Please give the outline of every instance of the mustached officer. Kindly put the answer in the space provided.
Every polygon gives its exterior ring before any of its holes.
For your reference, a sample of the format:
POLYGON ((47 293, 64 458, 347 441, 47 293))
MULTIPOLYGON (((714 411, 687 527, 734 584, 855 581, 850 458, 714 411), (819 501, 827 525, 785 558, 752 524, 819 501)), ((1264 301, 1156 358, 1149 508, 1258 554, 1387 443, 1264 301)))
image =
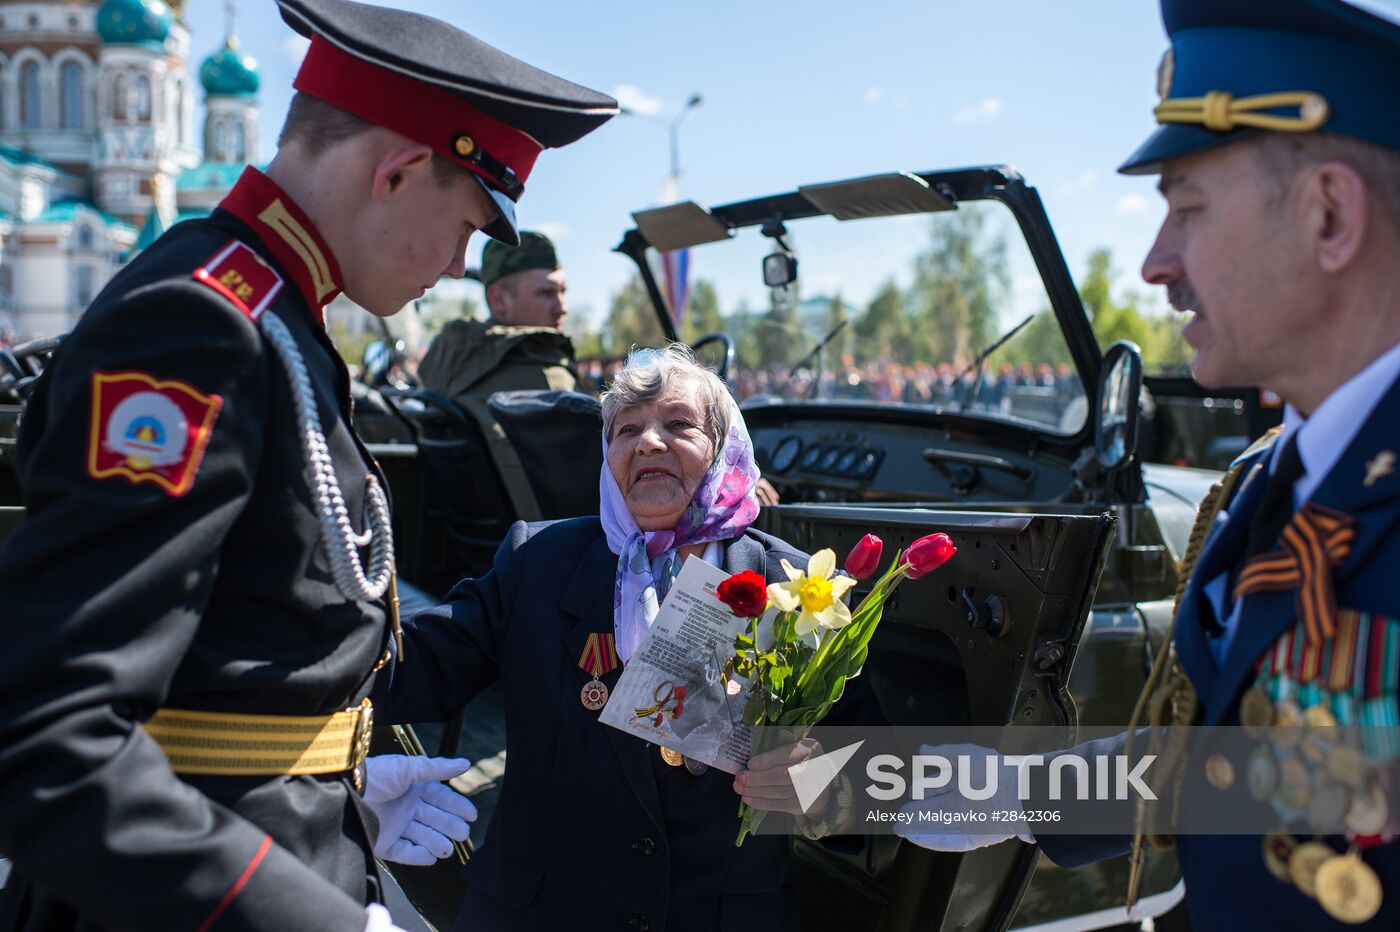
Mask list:
POLYGON ((0 929, 353 930, 388 927, 372 851, 373 818, 360 796, 371 709, 364 700, 395 632, 393 547, 384 479, 350 426, 348 372, 324 330, 323 307, 341 292, 377 316, 390 316, 443 278, 463 275, 467 241, 476 231, 515 244, 514 206, 542 149, 572 143, 617 112, 614 100, 535 69, 436 19, 342 0, 279 0, 282 18, 310 41, 277 154, 265 173, 249 168, 210 218, 176 226, 115 277, 64 342, 28 405, 19 441, 27 521, 0 556, 0 851, 15 865, 0 901, 0 929))
MULTIPOLYGON (((1181 812, 1228 808, 1258 815, 1259 834, 1157 834, 1144 822, 1154 844, 1175 846, 1195 929, 1400 929, 1400 788, 1393 780, 1400 742, 1400 295, 1400 24, 1377 3, 1334 0, 1163 0, 1162 13, 1172 43, 1159 71, 1158 129, 1120 170, 1158 176, 1168 213, 1142 269, 1145 280, 1165 287, 1172 306, 1193 315, 1183 334, 1196 352, 1192 373, 1205 386, 1250 385, 1275 391, 1287 404, 1284 425, 1241 456, 1206 499, 1193 531, 1171 641, 1163 647, 1141 704, 1151 726, 1225 726, 1249 741, 1202 738, 1196 754, 1163 763, 1181 812)), ((1137 871, 1144 837, 1026 833, 1055 863, 1068 867, 1132 852, 1137 871)), ((948 836, 920 837, 927 847, 952 848, 948 836)), ((966 848, 1009 838, 985 835, 966 848)), ((1092 753, 1114 753, 1110 739, 1092 753)))

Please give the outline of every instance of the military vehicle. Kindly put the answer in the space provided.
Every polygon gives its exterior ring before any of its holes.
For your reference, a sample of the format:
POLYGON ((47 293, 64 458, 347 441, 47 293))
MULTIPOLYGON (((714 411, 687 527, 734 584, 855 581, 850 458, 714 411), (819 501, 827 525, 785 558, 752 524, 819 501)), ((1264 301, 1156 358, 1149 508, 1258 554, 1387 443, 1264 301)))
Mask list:
MULTIPOLYGON (((1178 569, 1196 507, 1216 474, 1143 462, 1141 357, 1128 343, 1101 353, 1038 194, 1010 167, 867 176, 714 207, 687 202, 640 212, 616 250, 633 261, 651 305, 646 342, 658 344, 680 336, 662 268, 681 249, 733 308, 762 308, 729 316, 745 326, 694 341, 738 393, 762 469, 784 502, 763 512, 760 525, 810 551, 828 545, 842 553, 867 530, 896 546, 935 530, 950 532, 962 550, 934 586, 908 586, 890 605, 864 674, 894 724, 1057 725, 1070 743, 1078 726, 1125 724, 1169 621, 1178 569), (853 323, 834 310, 841 293, 881 308, 853 323), (768 368, 744 368, 745 340, 767 340, 768 368)), ((959 855, 934 853, 888 838, 853 838, 838 843, 793 840, 806 929, 1089 929, 1125 922, 1126 862, 1063 871, 1017 841, 959 855)), ((387 385, 359 388, 355 417, 392 484, 400 573, 433 596, 485 567, 510 521, 520 516, 496 473, 476 422, 430 391, 387 385)), ((492 401, 525 466, 540 518, 597 513, 598 425, 597 404, 580 395, 507 395, 492 401)), ((1153 852, 1133 919, 1156 916, 1157 927, 1184 926, 1183 890, 1173 857, 1153 852)), ((429 920, 447 927, 463 888, 450 861, 432 869, 394 868, 397 876, 429 920)), ((394 738, 447 752, 459 743, 457 723, 400 730, 394 738)), ((366 353, 366 378, 393 368, 392 347, 384 343, 366 353)))

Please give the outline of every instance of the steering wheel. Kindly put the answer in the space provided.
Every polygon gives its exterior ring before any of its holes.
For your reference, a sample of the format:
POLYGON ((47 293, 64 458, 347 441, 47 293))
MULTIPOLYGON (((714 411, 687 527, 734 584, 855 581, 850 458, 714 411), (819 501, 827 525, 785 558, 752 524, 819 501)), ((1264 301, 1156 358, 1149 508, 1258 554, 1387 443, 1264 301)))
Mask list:
POLYGON ((717 342, 723 345, 723 352, 721 356, 717 373, 720 379, 727 381, 728 372, 733 362, 735 354, 735 348, 733 338, 726 332, 721 331, 707 334, 702 336, 691 345, 691 349, 698 354, 699 350, 706 345, 717 342))

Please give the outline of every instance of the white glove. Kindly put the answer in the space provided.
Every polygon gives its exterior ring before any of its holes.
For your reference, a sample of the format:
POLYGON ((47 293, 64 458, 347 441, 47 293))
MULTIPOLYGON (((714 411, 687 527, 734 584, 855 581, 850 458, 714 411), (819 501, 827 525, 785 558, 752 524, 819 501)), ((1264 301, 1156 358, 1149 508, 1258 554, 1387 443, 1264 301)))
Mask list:
POLYGON ((382 755, 367 758, 364 801, 378 817, 380 828, 373 852, 382 859, 415 866, 429 865, 453 852, 453 841, 464 841, 469 837, 470 823, 477 818, 477 810, 467 798, 439 782, 464 773, 470 766, 469 760, 397 755, 382 755))
POLYGON ((1035 840, 1025 822, 1014 819, 1024 811, 1018 793, 1018 771, 995 750, 972 744, 921 746, 922 755, 938 755, 948 760, 952 766, 951 778, 946 785, 922 800, 908 803, 901 810, 913 817, 909 823, 896 823, 895 832, 922 847, 945 852, 967 852, 1016 838, 1032 845, 1035 840), (968 756, 971 787, 980 788, 986 786, 987 756, 995 758, 998 763, 996 793, 984 800, 970 800, 957 791, 959 756, 968 756), (985 813, 986 819, 973 822, 939 818, 944 814, 985 813), (1012 819, 994 819, 993 813, 1011 813, 1012 819), (965 832, 968 825, 978 825, 977 833, 965 832))
POLYGON ((376 903, 366 906, 366 923, 363 932, 406 932, 402 928, 395 925, 386 907, 376 903))

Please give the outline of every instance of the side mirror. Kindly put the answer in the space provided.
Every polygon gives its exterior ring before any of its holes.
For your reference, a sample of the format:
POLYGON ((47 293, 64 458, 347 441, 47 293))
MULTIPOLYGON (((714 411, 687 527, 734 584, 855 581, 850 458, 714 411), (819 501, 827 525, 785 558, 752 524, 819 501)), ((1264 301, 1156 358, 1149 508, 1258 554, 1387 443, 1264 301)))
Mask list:
POLYGON ((785 287, 797 279, 797 260, 795 256, 785 252, 775 252, 764 257, 762 265, 764 282, 767 287, 774 288, 785 287))
POLYGON ((1142 386, 1142 360, 1139 348, 1131 342, 1119 341, 1111 346, 1105 355, 1097 392, 1098 405, 1095 422, 1094 442, 1097 461, 1106 470, 1117 469, 1131 460, 1136 451, 1140 418, 1139 400, 1142 386))
POLYGON ((389 345, 384 340, 375 340, 370 342, 365 346, 362 356, 362 381, 371 386, 380 386, 385 384, 393 359, 393 353, 389 345))

